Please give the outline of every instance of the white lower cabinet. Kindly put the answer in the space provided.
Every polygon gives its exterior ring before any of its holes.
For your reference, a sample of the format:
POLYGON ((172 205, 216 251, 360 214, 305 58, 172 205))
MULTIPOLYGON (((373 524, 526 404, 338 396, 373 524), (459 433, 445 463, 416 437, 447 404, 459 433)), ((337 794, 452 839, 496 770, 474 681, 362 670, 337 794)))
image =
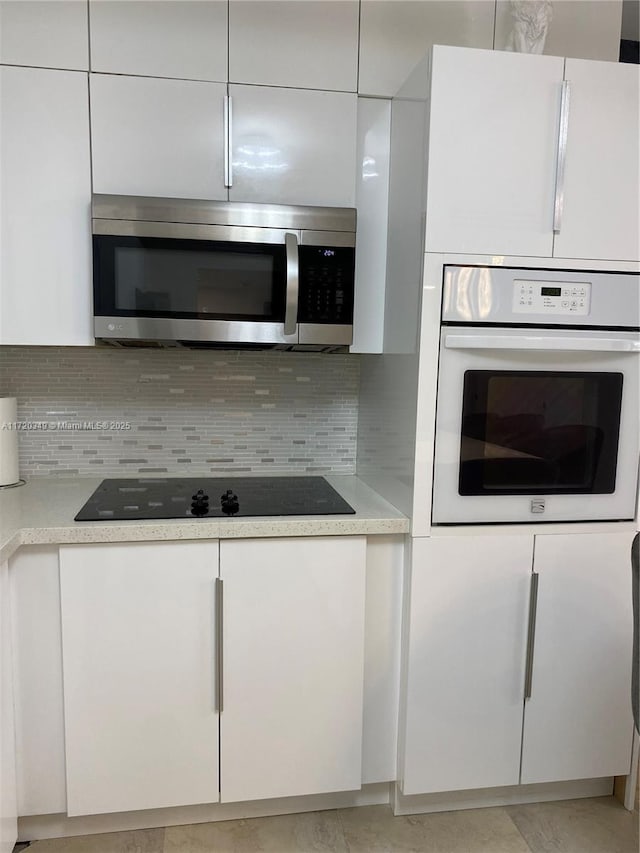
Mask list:
POLYGON ((628 774, 630 765, 633 726, 630 699, 632 634, 630 552, 633 532, 559 535, 446 536, 414 540, 410 584, 410 604, 405 653, 406 696, 401 718, 401 781, 404 794, 574 780, 628 774))
POLYGON ((11 853, 17 838, 17 815, 14 736, 14 708, 12 678, 11 641, 11 623, 8 563, 0 563, 0 853, 11 853))
MULTIPOLYGON (((38 729, 34 703, 55 721, 64 686, 64 764, 66 768, 66 802, 58 768, 63 736, 44 722, 49 744, 37 743, 52 756, 55 785, 42 790, 32 778, 21 785, 27 814, 65 811, 74 816, 219 802, 231 802, 359 789, 362 784, 366 538, 357 536, 250 540, 169 542, 62 546, 59 550, 62 666, 49 662, 59 688, 43 692, 37 678, 36 643, 22 636, 18 672, 21 745, 38 729)), ((23 618, 28 610, 28 593, 39 579, 52 606, 42 606, 44 632, 55 655, 55 624, 57 567, 52 564, 50 550, 43 554, 16 555, 14 598, 23 618)), ((27 748, 19 754, 19 765, 37 775, 38 759, 27 748)))
POLYGON ((67 813, 71 816, 216 802, 218 798, 218 714, 216 709, 215 586, 218 564, 218 542, 174 542, 75 546, 60 547, 60 567, 67 797, 67 813))
POLYGON ((365 537, 328 537, 311 539, 222 541, 220 548, 220 574, 223 584, 223 709, 221 717, 221 800, 229 802, 359 789, 362 783, 362 742, 366 541, 365 537))

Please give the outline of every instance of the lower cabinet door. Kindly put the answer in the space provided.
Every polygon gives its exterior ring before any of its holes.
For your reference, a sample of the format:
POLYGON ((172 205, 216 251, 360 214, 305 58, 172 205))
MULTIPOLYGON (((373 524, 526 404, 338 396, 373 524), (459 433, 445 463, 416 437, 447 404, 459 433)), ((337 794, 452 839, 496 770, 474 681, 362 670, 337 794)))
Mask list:
POLYGON ((409 619, 405 646, 406 697, 401 719, 400 779, 404 795, 515 785, 519 780, 528 608, 534 537, 501 535, 414 539, 411 566, 409 619))
POLYGON ((215 583, 218 569, 218 542, 163 542, 153 543, 65 546, 60 549, 64 700, 68 810, 70 816, 217 802, 218 798, 218 714, 216 710, 215 583))
POLYGON ((362 776, 362 740, 366 537, 316 537, 312 538, 221 541, 220 574, 223 584, 223 658, 221 730, 221 802, 231 802, 360 789, 362 776))
POLYGON ((525 703, 522 767, 522 784, 629 774, 632 745, 633 724, 631 704, 632 613, 630 555, 633 536, 631 532, 622 534, 568 535, 536 536, 534 571, 539 574, 531 690, 531 696, 525 703))
POLYGON ((0 564, 0 853, 12 853, 17 837, 17 793, 15 763, 14 705, 12 686, 12 652, 10 612, 9 570, 6 562, 0 564))

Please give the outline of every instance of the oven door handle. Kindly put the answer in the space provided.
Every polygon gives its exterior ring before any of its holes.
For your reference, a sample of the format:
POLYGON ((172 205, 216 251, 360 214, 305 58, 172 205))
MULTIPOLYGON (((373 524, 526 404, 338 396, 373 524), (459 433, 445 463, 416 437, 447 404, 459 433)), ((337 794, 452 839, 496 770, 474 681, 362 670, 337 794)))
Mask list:
POLYGON ((545 337, 529 335, 505 335, 501 336, 481 335, 468 335, 450 334, 445 336, 445 348, 450 349, 522 350, 553 351, 597 352, 635 353, 640 352, 640 340, 623 339, 619 338, 561 337, 545 337))

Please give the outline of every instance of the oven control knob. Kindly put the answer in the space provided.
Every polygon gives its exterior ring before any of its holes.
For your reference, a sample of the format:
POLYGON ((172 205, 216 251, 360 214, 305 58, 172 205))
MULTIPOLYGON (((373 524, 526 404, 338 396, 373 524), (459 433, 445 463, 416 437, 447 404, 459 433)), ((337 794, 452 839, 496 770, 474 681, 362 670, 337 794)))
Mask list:
POLYGON ((237 496, 229 489, 221 497, 221 507, 223 512, 227 514, 236 514, 239 510, 239 504, 237 496))

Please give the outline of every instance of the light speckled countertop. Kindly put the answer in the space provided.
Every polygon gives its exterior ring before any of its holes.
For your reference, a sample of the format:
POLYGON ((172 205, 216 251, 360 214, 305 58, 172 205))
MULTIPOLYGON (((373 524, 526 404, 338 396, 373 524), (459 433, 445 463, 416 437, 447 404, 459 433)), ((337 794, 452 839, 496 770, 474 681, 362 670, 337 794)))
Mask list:
POLYGON ((294 536, 398 534, 409 532, 409 519, 355 476, 327 474, 326 479, 356 511, 356 515, 312 516, 283 516, 219 519, 75 522, 73 518, 100 483, 102 478, 33 478, 24 486, 0 491, 0 562, 9 558, 20 545, 76 543, 99 543, 137 541, 294 536))

